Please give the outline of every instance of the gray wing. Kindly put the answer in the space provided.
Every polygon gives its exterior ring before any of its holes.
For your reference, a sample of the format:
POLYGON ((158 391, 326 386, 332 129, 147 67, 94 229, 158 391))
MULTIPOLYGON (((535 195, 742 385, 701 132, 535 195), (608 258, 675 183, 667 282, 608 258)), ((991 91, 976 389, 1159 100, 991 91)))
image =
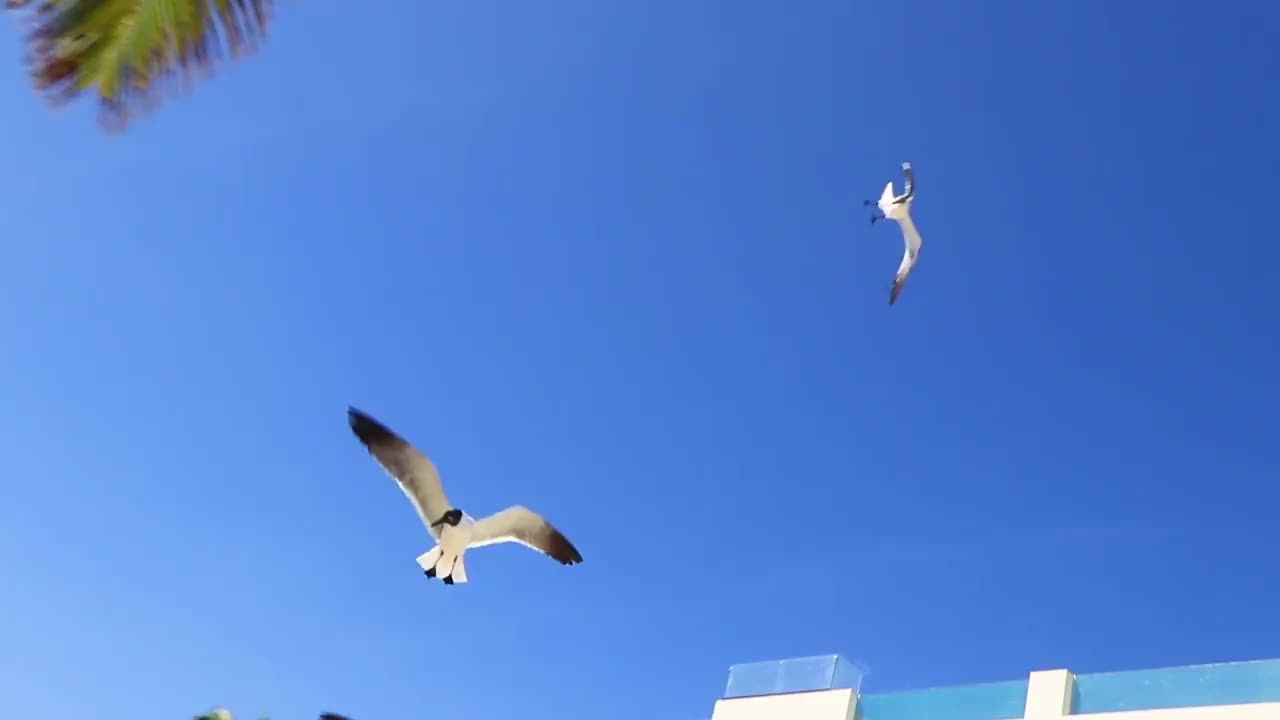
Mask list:
POLYGON ((437 470, 431 462, 411 445, 375 419, 359 410, 349 407, 349 422, 353 432, 387 473, 396 480, 433 536, 437 536, 437 530, 430 526, 451 508, 441 486, 437 470))
POLYGON ((901 167, 903 171, 905 188, 903 195, 896 198, 894 202, 897 203, 904 202, 910 199, 914 196, 915 189, 914 172, 909 162, 904 162, 901 167))
POLYGON ((573 565, 583 561, 582 556, 566 537, 539 515, 521 506, 512 506, 500 512, 476 521, 470 546, 475 547, 504 542, 515 542, 543 553, 565 565, 573 565))

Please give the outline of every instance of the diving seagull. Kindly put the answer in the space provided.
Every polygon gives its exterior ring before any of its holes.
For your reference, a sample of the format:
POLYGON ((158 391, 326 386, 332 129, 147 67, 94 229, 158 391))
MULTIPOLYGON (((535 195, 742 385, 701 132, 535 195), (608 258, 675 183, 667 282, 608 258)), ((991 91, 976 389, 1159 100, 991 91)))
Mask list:
MULTIPOLYGON (((872 224, 881 219, 891 219, 897 221, 902 231, 905 246, 904 254, 891 289, 889 304, 894 304, 918 256, 923 241, 910 216, 910 208, 915 192, 914 174, 909 161, 901 164, 904 177, 905 189, 903 195, 895 195, 892 180, 886 184, 880 200, 875 204, 882 214, 871 216, 872 224)), ((866 200, 864 206, 873 206, 872 201, 866 200)))
POLYGON ((379 465, 395 480, 411 502, 437 544, 416 559, 428 578, 438 577, 448 585, 468 582, 462 556, 470 548, 505 542, 515 542, 543 553, 564 565, 582 563, 582 556, 568 539, 539 515, 521 506, 513 506, 487 517, 475 520, 450 504, 443 491, 437 470, 430 460, 380 422, 359 410, 349 406, 348 415, 351 428, 379 465))

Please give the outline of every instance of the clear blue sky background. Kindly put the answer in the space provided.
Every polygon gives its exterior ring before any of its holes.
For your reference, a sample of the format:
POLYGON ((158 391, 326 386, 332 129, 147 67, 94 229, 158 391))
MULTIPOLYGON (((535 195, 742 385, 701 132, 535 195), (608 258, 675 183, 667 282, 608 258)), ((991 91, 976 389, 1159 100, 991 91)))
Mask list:
POLYGON ((346 3, 286 3, 267 47, 116 138, 100 133, 88 103, 53 114, 27 89, 16 16, 1 32, 0 358, 4 416, 0 443, 0 695, 12 717, 184 718, 219 702, 248 717, 307 718, 329 708, 362 720, 470 716, 695 720, 708 715, 731 663, 839 651, 869 665, 868 692, 1003 679, 1062 665, 1081 672, 1280 656, 1277 504, 1280 340, 1272 215, 1277 192, 1276 5, 1263 2, 884 3, 573 0, 545 3, 376 1, 357 14, 346 3), (430 543, 408 503, 347 430, 348 402, 371 412, 433 455, 458 506, 480 515, 520 501, 548 516, 580 546, 587 563, 568 569, 514 546, 476 552, 464 587, 427 582, 413 561, 430 543), (904 159, 917 165, 923 256, 896 307, 886 302, 902 247, 896 227, 869 226, 861 200, 876 196, 904 159))

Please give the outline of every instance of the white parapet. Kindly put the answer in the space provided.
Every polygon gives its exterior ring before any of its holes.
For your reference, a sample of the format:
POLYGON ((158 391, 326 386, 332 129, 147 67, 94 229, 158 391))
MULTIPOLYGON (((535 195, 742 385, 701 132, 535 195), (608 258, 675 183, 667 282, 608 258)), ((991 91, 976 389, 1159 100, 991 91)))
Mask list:
POLYGON ((711 720, 853 720, 858 696, 854 690, 846 688, 745 697, 718 699, 711 720))

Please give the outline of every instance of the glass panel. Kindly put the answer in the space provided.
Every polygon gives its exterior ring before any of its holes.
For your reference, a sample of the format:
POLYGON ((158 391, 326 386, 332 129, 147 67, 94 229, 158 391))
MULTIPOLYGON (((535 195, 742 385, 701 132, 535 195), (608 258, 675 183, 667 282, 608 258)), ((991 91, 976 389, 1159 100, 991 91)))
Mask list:
POLYGON ((857 666, 837 654, 772 661, 738 664, 731 667, 723 698, 731 698, 832 689, 853 689, 856 693, 860 688, 862 673, 857 666))
POLYGON ((1076 676, 1074 684, 1072 706, 1072 714, 1266 702, 1280 702, 1280 660, 1256 661, 1076 676))
MULTIPOLYGON (((1267 702, 1280 702, 1280 659, 1075 676, 1070 713, 1076 714, 1267 702)), ((1023 717, 1028 684, 1025 680, 868 695, 859 698, 857 720, 1016 720, 1023 717)), ((863 672, 857 665, 837 655, 740 664, 731 667, 724 697, 731 698, 842 688, 860 689, 863 672)))
POLYGON ((856 717, 860 720, 1010 720, 1023 718, 1028 684, 1026 680, 869 695, 859 698, 856 717))

